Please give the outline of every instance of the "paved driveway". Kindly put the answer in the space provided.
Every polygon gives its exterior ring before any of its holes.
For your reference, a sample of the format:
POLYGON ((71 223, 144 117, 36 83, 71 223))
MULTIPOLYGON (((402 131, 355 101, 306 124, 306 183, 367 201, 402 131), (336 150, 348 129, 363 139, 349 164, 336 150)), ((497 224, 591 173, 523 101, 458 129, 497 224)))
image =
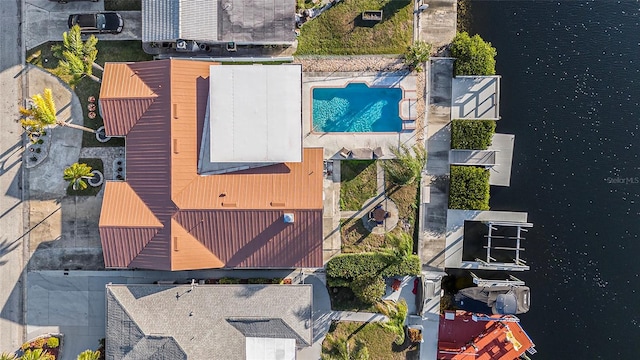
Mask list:
MULTIPOLYGON (((104 11, 104 1, 95 2, 85 1, 72 2, 65 4, 59 4, 56 2, 44 0, 26 0, 25 9, 26 18, 25 27, 26 48, 31 49, 39 45, 49 41, 61 41, 62 37, 62 33, 68 30, 67 19, 70 14, 79 13, 88 13, 104 11)), ((125 24, 123 32, 117 35, 103 34, 96 36, 102 40, 141 40, 141 13, 138 11, 121 11, 125 24)))

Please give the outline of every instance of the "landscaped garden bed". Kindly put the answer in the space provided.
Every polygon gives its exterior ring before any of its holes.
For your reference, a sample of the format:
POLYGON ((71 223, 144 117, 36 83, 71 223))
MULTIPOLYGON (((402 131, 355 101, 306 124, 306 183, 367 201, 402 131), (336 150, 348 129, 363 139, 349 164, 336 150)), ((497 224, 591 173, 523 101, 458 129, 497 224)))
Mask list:
POLYGON ((315 54, 323 55, 332 54, 348 55, 353 54, 403 54, 412 43, 413 21, 413 2, 409 0, 343 0, 317 17, 309 21, 302 26, 296 55, 315 54), (382 22, 374 22, 363 20, 361 16, 363 11, 383 10, 382 22))
POLYGON ((335 322, 331 325, 330 330, 325 340, 322 345, 322 354, 330 358, 340 358, 340 348, 344 349, 347 348, 351 358, 357 358, 354 354, 358 351, 367 351, 370 360, 404 360, 418 357, 418 348, 416 344, 397 345, 393 342, 397 339, 397 334, 393 331, 376 323, 344 322, 335 322), (362 350, 363 346, 367 350, 362 350))
POLYGON ((333 310, 378 312, 374 304, 384 295, 385 285, 380 283, 385 278, 404 275, 418 275, 421 269, 419 257, 412 254, 400 255, 390 252, 375 252, 351 254, 341 254, 331 259, 326 266, 327 284, 333 310))
MULTIPOLYGON (((105 184, 103 183, 98 186, 89 186, 83 190, 73 190, 72 186, 67 187, 67 196, 96 196, 105 184)), ((92 170, 96 170, 103 174, 104 178, 104 169, 102 160, 97 158, 79 158, 78 163, 82 164, 86 164, 91 167, 92 170)))
POLYGON ((374 160, 344 160, 340 162, 340 174, 341 178, 340 191, 340 204, 341 210, 354 211, 360 210, 366 200, 375 196, 376 192, 376 166, 374 160))
POLYGON ((38 359, 45 360, 54 360, 59 359, 60 348, 62 341, 62 334, 52 334, 48 335, 41 336, 30 341, 24 343, 21 347, 22 353, 37 352, 41 351, 47 354, 43 357, 38 359))
MULTIPOLYGON (((98 52, 96 63, 102 67, 107 62, 145 61, 154 59, 151 55, 145 54, 140 41, 99 41, 96 46, 98 52)), ((89 98, 93 97, 97 107, 101 84, 85 76, 72 86, 82 105, 84 116, 84 126, 95 130, 102 126, 103 122, 98 107, 92 111, 89 110, 90 103, 89 98), (90 113, 96 115, 91 118, 90 113)), ((27 61, 48 71, 57 76, 63 81, 70 85, 72 78, 61 70, 58 59, 53 55, 52 46, 62 44, 59 42, 47 42, 27 52, 27 61)), ((104 143, 98 141, 93 133, 83 132, 82 147, 124 146, 124 138, 114 138, 104 143)), ((94 69, 93 74, 98 77, 103 76, 100 70, 94 69)))
POLYGON ((489 210, 490 189, 489 180, 489 170, 481 167, 469 166, 451 166, 450 173, 449 209, 475 210, 489 210))
POLYGON ((451 146, 452 149, 485 150, 492 144, 492 138, 495 133, 496 121, 492 120, 472 120, 456 119, 452 121, 451 146))

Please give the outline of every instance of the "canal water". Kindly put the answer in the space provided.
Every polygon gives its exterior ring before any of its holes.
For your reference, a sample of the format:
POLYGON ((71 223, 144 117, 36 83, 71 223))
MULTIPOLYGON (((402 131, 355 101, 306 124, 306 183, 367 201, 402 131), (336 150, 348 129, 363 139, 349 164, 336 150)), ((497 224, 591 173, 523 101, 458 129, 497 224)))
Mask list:
POLYGON ((551 1, 472 1, 470 33, 477 33, 497 47, 497 71, 502 77, 499 132, 516 134, 513 169, 510 188, 492 188, 491 209, 527 211, 534 228, 526 237, 524 257, 532 269, 520 276, 532 289, 532 303, 530 312, 521 316, 522 324, 536 344, 538 352, 533 359, 637 359, 640 353, 640 66, 640 3, 636 1, 601 0, 588 2, 571 0, 551 1))

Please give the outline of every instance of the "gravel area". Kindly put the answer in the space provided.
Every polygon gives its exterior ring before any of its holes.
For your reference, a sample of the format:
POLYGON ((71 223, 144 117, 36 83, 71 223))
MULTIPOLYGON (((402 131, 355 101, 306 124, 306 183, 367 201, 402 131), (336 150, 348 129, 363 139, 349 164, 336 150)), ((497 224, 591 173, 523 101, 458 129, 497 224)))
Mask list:
POLYGON ((308 72, 350 72, 373 71, 395 72, 400 71, 409 71, 404 63, 403 58, 390 56, 386 57, 382 56, 371 56, 368 55, 364 56, 314 57, 312 56, 296 57, 293 63, 300 63, 303 67, 303 71, 308 72))

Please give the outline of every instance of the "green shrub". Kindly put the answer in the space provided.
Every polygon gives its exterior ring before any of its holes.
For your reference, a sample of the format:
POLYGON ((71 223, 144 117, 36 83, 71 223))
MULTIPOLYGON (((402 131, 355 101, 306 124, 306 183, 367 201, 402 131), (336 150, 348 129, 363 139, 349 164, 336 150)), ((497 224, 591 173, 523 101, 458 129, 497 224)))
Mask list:
POLYGON ((343 278, 339 278, 327 277, 327 285, 330 287, 350 287, 351 285, 351 281, 343 278))
POLYGON ((386 160, 381 163, 389 180, 393 183, 401 186, 410 184, 419 178, 426 161, 426 151, 421 144, 417 144, 410 148, 407 145, 403 144, 398 148, 389 148, 395 157, 395 159, 386 160))
POLYGON ((417 41, 408 48, 405 57, 405 62, 410 68, 414 69, 419 72, 422 71, 422 63, 428 61, 431 53, 432 45, 423 41, 417 41))
MULTIPOLYGON (((340 278, 351 281, 363 275, 378 275, 384 277, 389 277, 405 275, 418 275, 421 270, 420 261, 417 255, 410 255, 404 258, 399 261, 394 255, 385 253, 355 253, 353 254, 343 254, 336 256, 329 261, 326 266, 326 273, 328 278, 340 278)), ((336 280, 330 280, 335 282, 336 280)))
POLYGON ((219 280, 219 284, 238 284, 240 283, 240 279, 234 278, 224 277, 219 280))
POLYGON ((351 288, 355 296, 362 302, 366 304, 373 304, 381 300, 385 293, 386 285, 383 278, 380 276, 364 275, 355 279, 351 283, 351 288))
POLYGON ((481 167, 469 166, 451 166, 450 178, 449 205, 449 209, 476 210, 489 210, 490 187, 489 182, 489 171, 481 167))
POLYGON ((494 120, 467 120, 457 119, 452 121, 451 146, 452 149, 486 150, 492 144, 492 138, 495 133, 496 123, 494 120))
POLYGON ((46 342, 47 346, 50 348, 55 348, 59 347, 59 339, 56 337, 49 337, 46 342))
POLYGON ((495 57, 497 54, 496 49, 492 47, 490 42, 486 42, 477 34, 472 37, 466 32, 462 32, 457 34, 451 44, 450 48, 452 57, 456 58, 454 65, 454 75, 495 75, 495 57))

